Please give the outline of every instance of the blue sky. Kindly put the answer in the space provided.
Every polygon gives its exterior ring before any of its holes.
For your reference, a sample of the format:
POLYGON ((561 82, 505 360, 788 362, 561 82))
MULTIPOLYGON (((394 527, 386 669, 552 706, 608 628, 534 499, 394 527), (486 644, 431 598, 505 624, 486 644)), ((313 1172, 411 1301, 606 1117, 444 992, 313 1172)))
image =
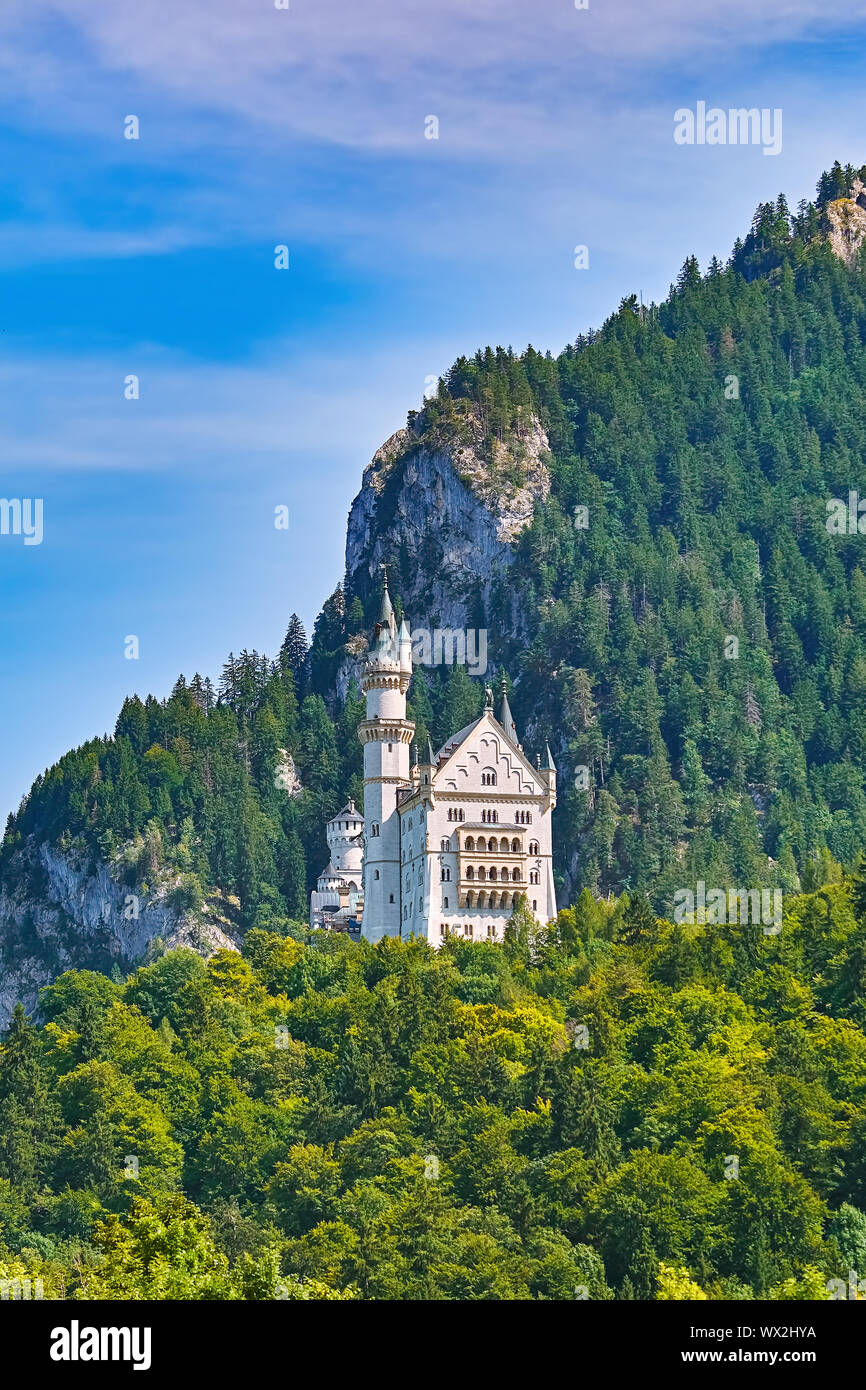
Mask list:
POLYGON ((561 0, 291 0, 288 12, 260 0, 142 0, 128 7, 111 0, 4 1, 0 22, 0 497, 43 498, 44 543, 0 535, 0 816, 14 808, 36 774, 70 747, 111 729, 127 692, 167 694, 179 672, 217 675, 226 653, 248 646, 275 653, 293 609, 308 623, 342 575, 346 515, 369 457, 420 402, 426 378, 486 343, 559 349, 634 291, 661 298, 687 254, 726 256, 760 198, 811 196, 818 173, 835 159, 866 162, 862 81, 866 3, 769 0, 590 0, 588 11, 561 0), (673 144, 673 111, 703 99, 710 105, 782 108, 783 148, 776 158, 755 147, 683 147, 673 144), (590 270, 573 269, 574 245, 590 247, 590 270), (290 270, 274 270, 275 245, 289 245, 290 270), (123 399, 127 374, 140 376, 140 400, 123 399), (124 659, 126 635, 140 637, 140 660, 124 659), (290 508, 288 532, 272 526, 278 504, 290 508), (124 118, 138 116, 140 139, 124 140, 124 118), (439 118, 439 140, 423 138, 428 115, 439 118))

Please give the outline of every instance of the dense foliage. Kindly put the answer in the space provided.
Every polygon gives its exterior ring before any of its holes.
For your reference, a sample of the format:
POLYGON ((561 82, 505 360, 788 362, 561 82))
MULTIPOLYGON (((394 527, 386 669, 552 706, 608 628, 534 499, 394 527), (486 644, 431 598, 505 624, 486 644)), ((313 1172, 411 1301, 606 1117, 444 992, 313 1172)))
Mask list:
POLYGON ((437 954, 420 941, 354 945, 340 936, 251 929, 241 955, 171 952, 117 982, 92 972, 69 972, 43 992, 39 1028, 18 1009, 0 1055, 0 1278, 42 1278, 44 1297, 481 1299, 826 1298, 828 1280, 866 1269, 866 1011, 866 877, 791 900, 783 929, 776 937, 752 928, 679 927, 656 919, 639 900, 597 903, 587 891, 547 929, 520 908, 503 946, 452 939, 437 954))

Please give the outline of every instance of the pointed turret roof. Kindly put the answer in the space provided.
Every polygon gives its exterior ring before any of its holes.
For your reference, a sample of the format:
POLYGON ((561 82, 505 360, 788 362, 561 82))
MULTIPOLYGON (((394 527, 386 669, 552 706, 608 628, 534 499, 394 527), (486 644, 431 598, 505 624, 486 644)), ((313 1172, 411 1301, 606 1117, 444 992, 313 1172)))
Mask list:
POLYGON ((394 612, 388 589, 387 575, 383 582, 383 591, 382 600, 378 622, 381 625, 390 626, 394 618, 394 612))
POLYGON ((504 676, 501 683, 501 701, 498 716, 498 721, 512 742, 519 746, 516 727, 510 707, 507 695, 507 688, 504 676))
POLYGON ((549 746, 546 742, 545 749, 545 759, 541 767, 546 770, 556 771, 555 765, 552 756, 549 746))

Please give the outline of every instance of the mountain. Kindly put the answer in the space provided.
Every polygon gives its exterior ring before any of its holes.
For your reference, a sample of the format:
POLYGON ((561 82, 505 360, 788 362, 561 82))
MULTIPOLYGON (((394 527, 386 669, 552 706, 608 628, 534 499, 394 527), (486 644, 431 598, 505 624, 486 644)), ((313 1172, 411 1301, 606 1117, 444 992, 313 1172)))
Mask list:
POLYGON ((554 830, 560 902, 627 892, 670 916, 676 892, 697 882, 747 888, 815 889, 855 865, 866 841, 866 566, 856 503, 866 492, 866 278, 864 169, 836 165, 819 180, 816 198, 791 213, 783 196, 761 206, 727 263, 686 261, 664 303, 644 306, 628 295, 601 329, 583 334, 559 355, 490 348, 454 363, 432 398, 376 453, 350 511, 344 581, 324 604, 309 645, 295 618, 274 661, 250 651, 228 660, 217 690, 200 677, 180 678, 169 699, 127 699, 112 738, 91 740, 43 774, 8 824, 0 855, 0 1022, 19 995, 32 1007, 39 987, 70 965, 125 973, 149 950, 184 941, 206 952, 306 915, 306 895, 327 859, 323 824, 350 795, 361 803, 360 703, 354 677, 375 614, 382 561, 389 564, 396 607, 418 628, 485 631, 489 670, 476 680, 462 667, 418 667, 409 696, 419 743, 438 742, 478 714, 484 680, 505 674, 522 741, 532 753, 551 745, 561 780, 554 830))

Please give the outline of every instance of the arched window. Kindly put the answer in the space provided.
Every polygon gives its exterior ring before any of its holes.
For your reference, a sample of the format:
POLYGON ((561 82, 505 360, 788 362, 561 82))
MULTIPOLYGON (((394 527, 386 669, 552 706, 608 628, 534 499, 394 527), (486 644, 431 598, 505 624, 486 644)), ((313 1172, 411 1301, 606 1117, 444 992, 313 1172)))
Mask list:
POLYGON ((371 837, 379 836, 379 823, 373 822, 371 825, 371 837))
POLYGON ((379 880, 380 876, 380 872, 377 868, 374 872, 374 878, 375 880, 379 880))
POLYGON ((537 911, 537 901, 533 899, 532 908, 533 906, 533 911, 537 911))
POLYGON ((511 843, 511 849, 513 853, 518 853, 520 848, 520 843, 518 839, 514 838, 511 843))
POLYGON ((480 891, 478 898, 478 904, 479 908, 485 907, 487 901, 486 892, 480 891))
POLYGON ((499 848, 500 852, 507 853, 509 848, 508 841, 504 836, 499 843, 499 848))
POLYGON ((489 881, 497 881, 497 870, 495 866, 491 866, 489 873, 489 881))
POLYGON ((519 895, 516 893, 512 893, 512 901, 511 903, 512 907, 517 907, 519 895))
POLYGON ((449 906, 449 900, 447 896, 443 898, 443 907, 447 909, 449 906))
MULTIPOLYGON (((465 845, 465 849, 470 852, 475 850, 475 837, 470 835, 466 840, 465 845)), ((443 846, 444 848, 447 842, 443 842, 443 846)))
POLYGON ((481 784, 487 786, 492 786, 496 785, 497 779, 497 773, 492 769, 485 769, 481 775, 481 784))
POLYGON ((520 872, 519 868, 515 867, 512 872, 512 879, 515 883, 520 881, 520 872))
POLYGON ((464 923, 464 936, 469 937, 472 935, 472 925, 469 923, 464 923))
POLYGON ((483 865, 479 867, 478 874, 478 879, 482 882, 486 881, 487 875, 485 867, 483 865))
POLYGON ((495 838, 491 837, 489 841, 487 847, 489 852, 496 852, 497 845, 495 838))
POLYGON ((447 851, 449 847, 449 838, 442 838, 440 843, 441 851, 447 851))
POLYGON ((467 894, 467 907, 472 908, 474 905, 475 899, 475 895, 473 891, 469 891, 467 894))
POLYGON ((450 867, 446 866, 442 866, 441 875, 441 881, 450 881, 451 876, 450 867))
POLYGON ((466 870, 466 879, 471 881, 474 880, 475 874, 474 867, 470 865, 466 870))
POLYGON ((532 812, 527 812, 526 817, 526 823, 531 825, 532 821, 532 812))
POLYGON ((529 855, 539 855, 539 846, 537 841, 531 841, 529 845, 529 855))

